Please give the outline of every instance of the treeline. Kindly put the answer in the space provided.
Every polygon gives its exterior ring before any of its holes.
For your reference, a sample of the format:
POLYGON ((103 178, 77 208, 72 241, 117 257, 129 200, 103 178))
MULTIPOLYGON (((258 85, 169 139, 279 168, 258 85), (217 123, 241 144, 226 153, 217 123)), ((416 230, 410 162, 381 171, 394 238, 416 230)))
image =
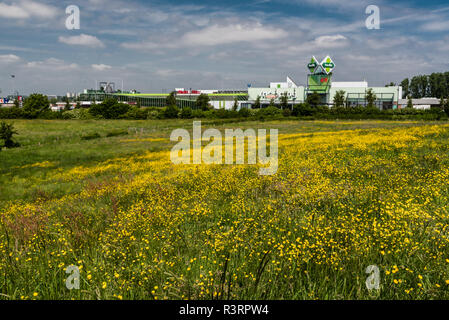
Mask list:
POLYGON ((416 99, 426 97, 432 97, 440 99, 444 98, 445 99, 449 97, 449 71, 444 73, 433 73, 430 75, 421 75, 413 77, 410 81, 408 78, 403 80, 400 85, 402 86, 403 90, 403 99, 410 97, 416 99))
POLYGON ((232 110, 214 109, 204 101, 202 107, 194 110, 188 107, 180 109, 169 100, 172 104, 165 108, 147 107, 143 108, 121 103, 112 98, 106 99, 100 104, 96 104, 88 108, 80 108, 58 112, 51 112, 42 95, 33 95, 25 101, 23 108, 0 108, 0 119, 57 119, 66 120, 75 119, 79 120, 98 119, 126 119, 131 120, 162 119, 191 119, 195 118, 218 119, 244 119, 255 120, 291 118, 306 119, 379 119, 390 120, 394 119, 415 120, 447 120, 449 115, 449 100, 444 101, 444 108, 433 108, 429 110, 419 110, 411 108, 392 110, 381 110, 373 106, 361 107, 347 106, 343 105, 331 108, 308 102, 289 107, 271 105, 267 108, 250 109, 244 108, 237 110, 236 105, 232 110))

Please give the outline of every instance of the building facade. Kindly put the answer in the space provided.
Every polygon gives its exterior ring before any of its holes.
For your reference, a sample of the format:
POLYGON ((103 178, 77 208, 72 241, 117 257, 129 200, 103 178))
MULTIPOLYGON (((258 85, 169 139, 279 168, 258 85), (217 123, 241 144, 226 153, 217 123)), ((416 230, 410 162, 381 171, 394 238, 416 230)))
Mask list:
POLYGON ((297 86, 288 76, 286 82, 272 82, 269 87, 263 88, 250 88, 248 91, 248 102, 254 104, 259 98, 261 106, 266 106, 273 102, 278 105, 283 97, 287 94, 289 106, 306 102, 308 97, 313 94, 318 95, 323 105, 333 106, 335 97, 338 92, 343 93, 347 106, 365 106, 368 104, 367 99, 367 94, 370 90, 376 97, 375 105, 380 109, 395 109, 400 107, 399 101, 402 97, 402 87, 398 86, 386 87, 369 87, 367 81, 347 82, 334 82, 332 78, 335 64, 328 55, 320 64, 314 56, 311 61, 307 66, 310 72, 307 82, 307 86, 297 86))

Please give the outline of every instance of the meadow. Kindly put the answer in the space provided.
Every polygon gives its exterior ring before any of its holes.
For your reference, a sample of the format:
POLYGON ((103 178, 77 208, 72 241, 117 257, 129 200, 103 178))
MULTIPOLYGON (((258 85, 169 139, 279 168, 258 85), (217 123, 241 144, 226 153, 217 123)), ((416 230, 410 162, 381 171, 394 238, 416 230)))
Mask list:
POLYGON ((170 133, 177 128, 192 129, 192 120, 102 121, 14 120, 21 148, 0 151, 0 299, 288 299, 449 299, 449 124, 445 122, 353 121, 243 121, 203 120, 203 128, 279 129, 279 171, 273 176, 259 176, 259 165, 175 165, 170 162, 170 133), (81 269, 80 290, 67 290, 65 269, 73 264, 81 269), (365 271, 371 264, 380 268, 380 290, 368 290, 365 283, 368 276, 365 271))

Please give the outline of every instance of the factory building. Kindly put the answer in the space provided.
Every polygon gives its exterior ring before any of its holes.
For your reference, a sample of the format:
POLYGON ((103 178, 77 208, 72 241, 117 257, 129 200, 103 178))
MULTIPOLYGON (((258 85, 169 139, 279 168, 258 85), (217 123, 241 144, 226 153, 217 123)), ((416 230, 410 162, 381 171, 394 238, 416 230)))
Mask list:
POLYGON ((375 105, 380 109, 395 109, 399 107, 399 101, 402 97, 402 87, 398 86, 390 87, 369 87, 367 81, 351 82, 334 82, 332 78, 335 65, 331 58, 328 55, 320 64, 314 56, 308 66, 310 73, 308 76, 308 81, 307 86, 299 86, 288 76, 286 82, 272 82, 269 87, 263 88, 248 88, 248 103, 253 105, 259 98, 262 107, 268 106, 272 102, 279 104, 283 95, 287 95, 289 105, 304 103, 309 95, 314 94, 318 94, 321 99, 321 103, 332 107, 334 103, 334 98, 338 91, 343 91, 348 106, 367 106, 366 98, 367 92, 371 89, 376 96, 376 100, 375 105))
MULTIPOLYGON (((370 87, 366 81, 348 82, 341 82, 333 81, 333 71, 336 65, 328 55, 321 63, 313 56, 307 67, 309 71, 306 86, 299 86, 289 77, 283 82, 271 82, 268 87, 256 88, 250 87, 246 90, 196 90, 181 88, 175 88, 177 104, 180 108, 188 107, 195 108, 197 99, 200 94, 207 94, 210 99, 210 103, 214 108, 232 109, 237 99, 238 109, 255 107, 256 101, 260 101, 261 107, 266 107, 272 103, 279 105, 284 94, 288 96, 288 107, 306 102, 308 97, 313 94, 320 96, 320 103, 332 107, 334 103, 334 98, 337 93, 343 91, 347 106, 367 106, 367 91, 372 90, 376 97, 375 105, 380 109, 396 109, 403 105, 399 103, 402 96, 402 90, 401 86, 385 87, 370 87)), ((113 86, 106 82, 102 82, 101 90, 86 90, 81 96, 82 105, 86 105, 94 101, 101 101, 108 96, 112 96, 124 103, 152 107, 164 107, 168 93, 160 94, 156 93, 148 94, 115 91, 113 86)))

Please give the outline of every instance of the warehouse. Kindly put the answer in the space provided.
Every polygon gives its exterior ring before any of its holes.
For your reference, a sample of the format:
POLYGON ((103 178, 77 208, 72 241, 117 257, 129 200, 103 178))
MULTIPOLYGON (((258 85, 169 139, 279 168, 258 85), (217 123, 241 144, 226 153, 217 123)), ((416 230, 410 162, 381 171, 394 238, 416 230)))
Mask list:
POLYGON ((262 107, 268 106, 271 103, 280 104, 282 95, 287 95, 289 106, 307 101, 307 97, 312 94, 318 94, 321 98, 321 103, 324 105, 333 106, 334 97, 338 91, 344 91, 345 100, 349 106, 367 106, 366 94, 370 88, 376 96, 376 100, 375 105, 380 109, 397 109, 399 105, 399 99, 402 98, 402 87, 398 86, 386 87, 369 87, 367 81, 351 82, 333 82, 332 79, 335 65, 329 55, 320 64, 314 56, 308 66, 309 71, 307 87, 297 85, 288 76, 286 82, 272 82, 269 87, 263 88, 249 88, 248 93, 248 102, 254 105, 259 98, 262 107))
MULTIPOLYGON (((200 94, 208 94, 211 106, 217 109, 232 109, 237 101, 238 108, 251 108, 259 101, 262 108, 267 107, 272 103, 279 105, 283 96, 287 96, 289 107, 305 102, 310 95, 314 94, 320 97, 320 104, 332 107, 334 103, 334 98, 337 93, 343 91, 347 106, 367 106, 367 91, 372 90, 376 97, 375 105, 381 110, 396 109, 402 106, 399 101, 402 97, 402 87, 398 86, 384 87, 369 87, 367 81, 347 82, 333 82, 333 73, 336 65, 328 55, 321 63, 313 56, 308 66, 307 86, 299 86, 289 77, 283 82, 272 82, 268 87, 260 88, 250 87, 246 90, 196 90, 180 88, 175 88, 177 105, 181 108, 187 107, 196 108, 196 100, 200 94)), ((86 90, 81 96, 82 104, 90 104, 94 101, 101 101, 108 96, 114 96, 119 102, 150 107, 165 107, 168 93, 153 93, 143 94, 135 92, 106 92, 102 90, 86 90)))

